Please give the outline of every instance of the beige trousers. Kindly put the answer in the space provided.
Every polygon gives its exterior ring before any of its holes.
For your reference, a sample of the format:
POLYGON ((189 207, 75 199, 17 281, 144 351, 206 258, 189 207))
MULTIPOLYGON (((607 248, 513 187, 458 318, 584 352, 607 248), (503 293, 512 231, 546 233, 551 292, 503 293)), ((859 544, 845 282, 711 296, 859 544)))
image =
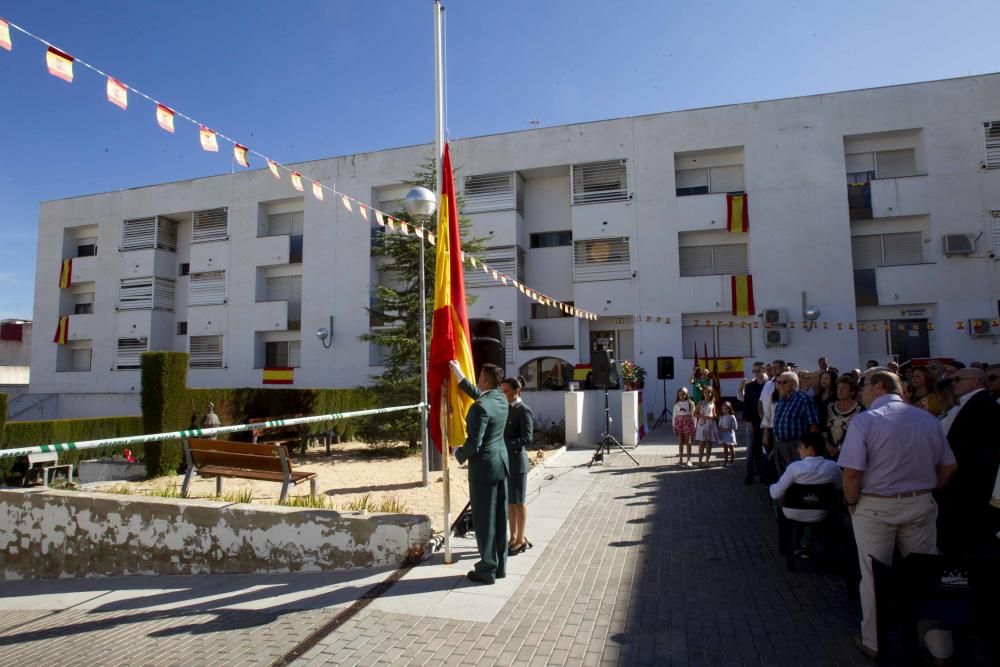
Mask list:
POLYGON ((852 518, 853 528, 857 544, 862 578, 860 586, 860 599, 863 616, 861 627, 862 641, 868 647, 877 651, 876 603, 871 559, 874 558, 887 565, 891 565, 896 544, 904 557, 911 553, 936 553, 936 522, 938 506, 930 493, 919 496, 899 498, 880 498, 865 496, 861 497, 852 518))

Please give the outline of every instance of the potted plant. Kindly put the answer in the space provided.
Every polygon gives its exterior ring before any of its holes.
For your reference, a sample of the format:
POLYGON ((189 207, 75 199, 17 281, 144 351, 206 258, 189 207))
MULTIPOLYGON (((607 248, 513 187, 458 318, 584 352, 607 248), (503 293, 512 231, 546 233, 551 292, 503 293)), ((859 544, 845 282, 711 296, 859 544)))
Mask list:
POLYGON ((645 380, 647 374, 646 370, 630 361, 624 360, 621 364, 621 368, 622 380, 626 390, 643 389, 645 380))

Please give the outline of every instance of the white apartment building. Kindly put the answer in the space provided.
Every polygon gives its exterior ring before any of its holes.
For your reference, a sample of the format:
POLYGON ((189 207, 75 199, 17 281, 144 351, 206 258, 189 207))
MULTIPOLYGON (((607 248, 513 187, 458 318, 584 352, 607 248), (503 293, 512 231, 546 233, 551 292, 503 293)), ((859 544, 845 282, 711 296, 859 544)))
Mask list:
MULTIPOLYGON (((595 321, 567 317, 469 268, 466 284, 478 297, 469 314, 508 322, 507 368, 540 385, 556 361, 588 363, 593 346, 604 344, 656 375, 656 357, 674 356, 677 370, 667 394, 686 381, 695 349, 747 360, 785 358, 811 369, 821 354, 843 370, 865 361, 937 356, 998 362, 997 329, 1000 272, 1000 74, 608 120, 457 140, 450 143, 467 214, 488 247, 481 258, 535 290, 601 316, 595 321), (733 316, 729 276, 752 274, 757 317, 733 316), (749 234, 726 232, 727 193, 747 193, 749 234), (802 329, 805 305, 821 309, 816 327, 802 329), (775 325, 753 327, 767 312, 775 325)), ((266 367, 294 367, 292 387, 349 387, 379 373, 380 353, 358 338, 373 326, 367 311, 380 257, 372 248, 375 226, 329 197, 323 202, 261 169, 48 202, 41 205, 33 319, 42 333, 32 339, 31 393, 139 393, 139 354, 146 350, 189 351, 191 387, 261 386, 266 367), (51 340, 61 314, 69 317, 69 343, 59 346, 51 340), (59 266, 72 257, 72 286, 59 289, 59 266), (332 345, 327 348, 314 335, 332 319, 332 345)), ((385 211, 399 211, 410 180, 432 150, 423 145, 300 163, 293 168, 385 211)))

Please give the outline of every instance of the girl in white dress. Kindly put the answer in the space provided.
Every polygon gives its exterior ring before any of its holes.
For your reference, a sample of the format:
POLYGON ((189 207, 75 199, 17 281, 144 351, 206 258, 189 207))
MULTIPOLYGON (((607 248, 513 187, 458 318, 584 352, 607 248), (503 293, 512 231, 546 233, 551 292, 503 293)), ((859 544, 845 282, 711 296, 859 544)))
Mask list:
POLYGON ((722 404, 721 411, 721 415, 719 419, 719 443, 724 447, 724 465, 735 461, 736 433, 738 425, 731 403, 727 401, 722 404))
POLYGON ((699 444, 699 466, 703 465, 707 453, 707 461, 711 461, 711 451, 713 446, 719 439, 717 420, 718 416, 715 401, 714 389, 710 387, 705 387, 702 401, 697 405, 696 414, 698 424, 695 437, 699 444))

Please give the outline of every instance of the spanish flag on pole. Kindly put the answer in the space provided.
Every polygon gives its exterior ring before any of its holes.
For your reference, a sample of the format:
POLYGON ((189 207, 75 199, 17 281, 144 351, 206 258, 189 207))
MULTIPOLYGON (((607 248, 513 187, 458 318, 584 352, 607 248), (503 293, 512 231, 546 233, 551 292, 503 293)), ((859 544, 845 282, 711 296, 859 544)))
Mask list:
POLYGON ((434 306, 428 370, 428 398, 430 405, 429 435, 441 451, 441 385, 446 382, 450 411, 447 429, 447 439, 450 446, 460 447, 466 438, 465 417, 474 400, 460 390, 450 371, 449 362, 453 359, 457 361, 463 374, 474 382, 475 378, 471 347, 471 339, 467 316, 458 215, 449 148, 446 144, 444 149, 436 251, 434 306))

